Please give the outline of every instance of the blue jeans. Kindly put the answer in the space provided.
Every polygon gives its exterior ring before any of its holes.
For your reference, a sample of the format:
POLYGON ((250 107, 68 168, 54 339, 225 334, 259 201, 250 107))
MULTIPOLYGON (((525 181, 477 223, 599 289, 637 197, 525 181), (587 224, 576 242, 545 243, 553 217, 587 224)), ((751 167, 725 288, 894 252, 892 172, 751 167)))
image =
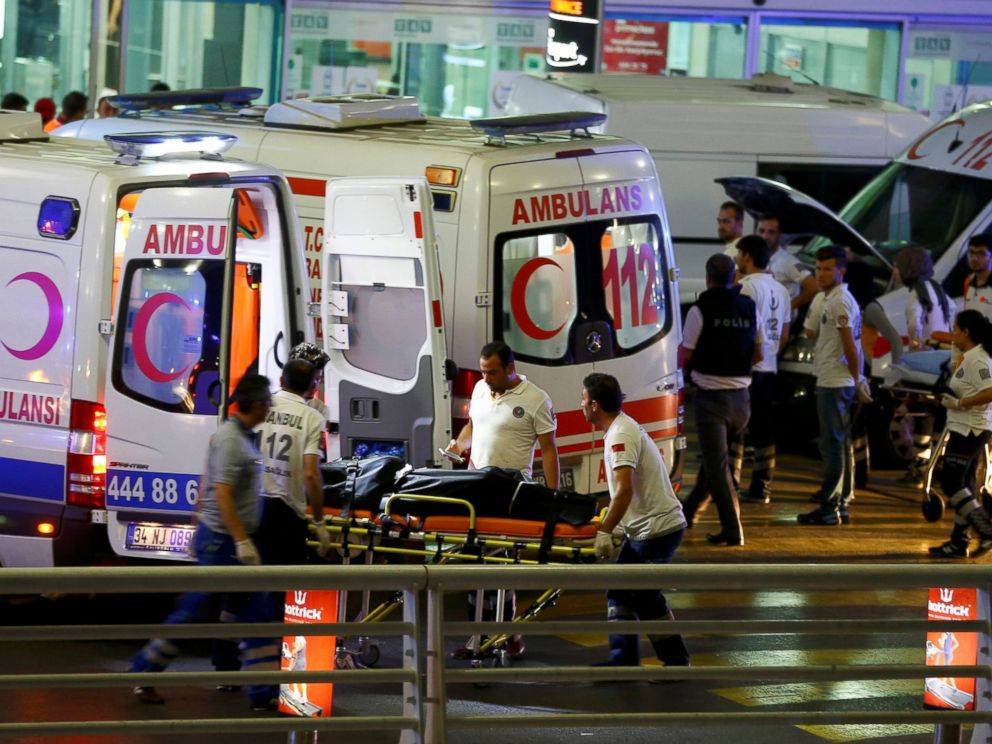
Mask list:
MULTIPOLYGON (((234 543, 230 536, 212 530, 201 522, 194 537, 194 544, 198 565, 225 566, 241 565, 237 559, 234 543)), ((222 612, 230 614, 234 622, 255 623, 272 621, 272 615, 268 592, 228 592, 220 595, 222 612)), ((174 611, 162 622, 163 626, 215 621, 217 617, 217 594, 208 592, 187 592, 179 597, 174 611)), ((184 641, 176 639, 152 639, 132 659, 131 672, 162 672, 179 654, 184 641)), ((278 640, 274 638, 244 638, 240 645, 245 671, 274 671, 279 669, 280 651, 278 640)), ((251 703, 265 703, 278 696, 278 685, 249 685, 248 692, 251 703)))
POLYGON ((853 403, 855 398, 854 386, 847 387, 829 388, 817 386, 815 391, 820 434, 820 448, 824 461, 824 474, 822 484, 822 496, 825 510, 846 510, 853 496, 854 480, 854 459, 851 432, 853 403))
MULTIPOLYGON (((608 619, 613 621, 636 620, 650 621, 669 617, 670 613, 666 598, 661 591, 651 590, 607 590, 608 619)), ((617 555, 616 564, 668 564, 682 541, 684 529, 679 529, 674 532, 658 537, 639 541, 625 539, 617 555)), ((689 654, 681 635, 648 635, 657 656, 663 664, 671 666, 685 666, 689 664, 689 654)), ((610 654, 608 664, 637 666, 640 660, 638 635, 611 634, 609 638, 610 654)))

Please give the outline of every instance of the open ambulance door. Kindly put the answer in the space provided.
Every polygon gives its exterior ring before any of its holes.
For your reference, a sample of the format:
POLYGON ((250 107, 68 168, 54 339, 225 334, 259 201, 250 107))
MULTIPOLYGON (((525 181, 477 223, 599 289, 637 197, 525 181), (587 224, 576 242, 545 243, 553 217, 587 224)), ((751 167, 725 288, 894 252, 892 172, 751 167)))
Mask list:
POLYGON ((106 383, 108 532, 112 547, 119 555, 181 559, 192 536, 191 514, 195 508, 209 440, 226 413, 232 383, 230 367, 235 264, 232 259, 236 236, 236 191, 230 188, 205 186, 190 188, 150 188, 139 193, 124 241, 106 383))
POLYGON ((326 189, 323 286, 321 295, 324 347, 331 359, 325 370, 325 387, 332 428, 331 456, 362 457, 378 454, 398 455, 416 467, 443 466, 438 451, 450 441, 450 408, 444 365, 446 351, 439 264, 432 212, 432 198, 424 178, 331 178, 326 189))

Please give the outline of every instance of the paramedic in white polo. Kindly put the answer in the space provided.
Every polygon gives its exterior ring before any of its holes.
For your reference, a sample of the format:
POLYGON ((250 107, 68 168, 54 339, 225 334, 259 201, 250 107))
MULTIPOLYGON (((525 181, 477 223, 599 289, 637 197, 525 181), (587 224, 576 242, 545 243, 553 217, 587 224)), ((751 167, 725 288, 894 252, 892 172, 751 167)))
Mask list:
POLYGON ((482 377, 473 390, 469 412, 469 421, 455 439, 449 443, 447 450, 460 456, 471 449, 470 466, 476 468, 492 466, 517 470, 527 479, 531 479, 535 446, 539 444, 546 486, 558 488, 560 471, 555 434, 557 423, 551 400, 547 393, 516 373, 513 351, 504 342, 487 343, 480 352, 480 369, 482 377))

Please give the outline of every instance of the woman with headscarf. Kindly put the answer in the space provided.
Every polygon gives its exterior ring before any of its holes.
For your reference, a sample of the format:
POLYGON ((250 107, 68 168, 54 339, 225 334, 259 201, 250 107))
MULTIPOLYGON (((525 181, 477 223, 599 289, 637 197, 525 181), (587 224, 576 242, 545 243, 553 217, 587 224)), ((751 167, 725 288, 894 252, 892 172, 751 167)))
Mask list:
POLYGON ((923 347, 934 332, 946 333, 950 331, 951 311, 950 302, 940 285, 933 278, 933 266, 931 256, 927 250, 918 246, 908 246, 895 255, 893 275, 907 288, 909 293, 906 304, 906 319, 910 350, 917 350, 923 347))

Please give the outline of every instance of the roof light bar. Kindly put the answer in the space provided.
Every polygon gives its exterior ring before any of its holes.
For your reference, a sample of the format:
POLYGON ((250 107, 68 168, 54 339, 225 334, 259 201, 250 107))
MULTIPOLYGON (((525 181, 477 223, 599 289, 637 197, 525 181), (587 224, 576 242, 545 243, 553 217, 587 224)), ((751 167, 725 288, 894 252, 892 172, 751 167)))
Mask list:
POLYGON ((232 87, 230 88, 213 88, 170 91, 146 92, 113 96, 109 99, 110 103, 125 113, 151 109, 165 109, 181 106, 219 106, 224 105, 232 107, 247 106, 252 101, 262 95, 263 89, 252 87, 232 87))
POLYGON ((142 158, 159 158, 167 155, 196 153, 206 157, 218 157, 237 142, 237 136, 222 133, 188 131, 184 132, 161 132, 108 134, 103 137, 113 152, 121 155, 117 162, 125 164, 135 164, 142 158))
POLYGON ((510 135, 525 135, 549 132, 569 131, 572 137, 592 137, 588 128, 603 125, 608 117, 605 113, 582 111, 571 111, 515 116, 508 116, 474 120, 470 122, 473 128, 482 130, 489 138, 488 144, 505 145, 505 138, 510 135))

